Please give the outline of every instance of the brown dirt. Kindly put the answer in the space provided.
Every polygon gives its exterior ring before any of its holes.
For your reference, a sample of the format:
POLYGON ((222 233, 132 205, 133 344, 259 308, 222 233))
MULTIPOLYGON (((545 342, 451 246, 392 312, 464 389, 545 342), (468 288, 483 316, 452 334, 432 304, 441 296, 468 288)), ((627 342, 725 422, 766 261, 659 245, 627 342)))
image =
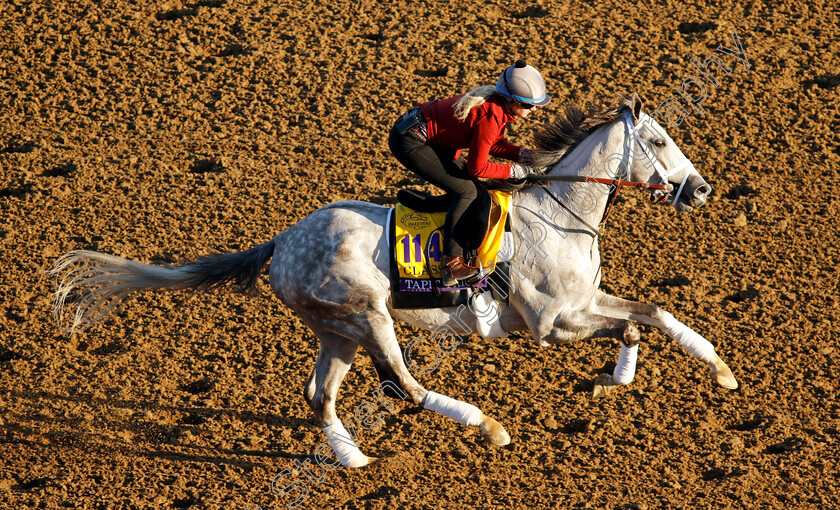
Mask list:
MULTIPOLYGON (((688 216, 651 206, 640 192, 627 192, 612 216, 604 242, 606 291, 662 305, 714 342, 743 385, 736 392, 716 388, 701 365, 656 331, 645 329, 637 381, 600 402, 588 398, 595 374, 615 359, 616 343, 602 339, 543 349, 520 337, 488 342, 472 336, 421 382, 430 388, 474 403, 505 424, 514 442, 503 449, 486 444, 477 431, 403 404, 379 429, 361 433, 361 449, 385 460, 369 469, 330 471, 320 485, 308 481, 309 496, 299 508, 837 508, 840 504, 838 361, 838 167, 840 32, 836 2, 723 2, 715 8, 676 1, 635 8, 626 2, 387 2, 296 2, 267 0, 1 2, 0 231, 3 245, 0 281, 0 508, 282 508, 289 501, 270 493, 272 477, 308 457, 323 437, 300 394, 318 348, 314 337, 278 300, 216 294, 189 299, 179 294, 148 294, 134 299, 111 320, 71 339, 59 333, 50 314, 53 283, 44 273, 66 250, 88 248, 145 261, 170 261, 216 250, 240 250, 264 241, 322 205, 345 198, 390 203, 398 188, 418 183, 390 158, 385 139, 389 124, 412 103, 492 81, 503 65, 523 56, 543 71, 555 101, 512 129, 509 137, 528 145, 531 130, 572 98, 613 100, 621 92, 638 91, 652 112, 693 72, 690 57, 705 58, 738 31, 751 67, 724 56, 734 70, 708 89, 704 117, 694 113, 670 133, 716 189, 708 206, 688 216)), ((371 363, 361 355, 344 384, 339 414, 351 414, 377 384, 371 363)), ((403 341, 417 333, 400 325, 403 341)))

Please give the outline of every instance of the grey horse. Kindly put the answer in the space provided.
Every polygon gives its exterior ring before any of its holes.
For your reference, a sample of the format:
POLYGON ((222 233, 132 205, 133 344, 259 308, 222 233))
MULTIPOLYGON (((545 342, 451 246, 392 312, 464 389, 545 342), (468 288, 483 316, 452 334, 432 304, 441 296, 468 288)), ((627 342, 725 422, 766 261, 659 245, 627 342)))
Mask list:
MULTIPOLYGON (((317 360, 304 389, 305 398, 343 466, 361 467, 373 460, 359 450, 336 414, 336 394, 360 346, 371 356, 380 376, 395 381, 412 402, 469 426, 479 426, 485 438, 497 446, 510 443, 510 437, 502 426, 473 405, 425 389, 413 376, 408 366, 416 362, 400 346, 392 324, 395 318, 436 333, 472 334, 470 325, 487 319, 477 306, 430 309, 393 309, 389 273, 389 247, 387 227, 390 208, 360 201, 344 201, 324 206, 265 243, 242 252, 214 255, 181 265, 164 267, 136 262, 93 251, 72 251, 59 258, 52 272, 59 280, 54 309, 60 325, 67 330, 85 329, 108 315, 122 301, 135 291, 226 288, 251 290, 270 258, 269 281, 274 293, 301 318, 321 342, 317 360)), ((656 121, 642 112, 642 103, 635 94, 614 107, 582 111, 573 106, 537 134, 532 164, 544 167, 545 176, 570 176, 572 180, 546 180, 513 192, 509 218, 516 243, 510 262, 510 290, 507 304, 494 304, 493 336, 527 330, 540 346, 608 336, 622 342, 615 373, 598 377, 595 393, 632 380, 640 335, 635 322, 660 328, 709 367, 714 380, 723 387, 737 389, 736 379, 709 342, 660 307, 611 296, 598 289, 601 277, 597 227, 609 204, 609 185, 572 181, 577 175, 660 185, 659 197, 683 213, 704 204, 711 188, 656 121)))

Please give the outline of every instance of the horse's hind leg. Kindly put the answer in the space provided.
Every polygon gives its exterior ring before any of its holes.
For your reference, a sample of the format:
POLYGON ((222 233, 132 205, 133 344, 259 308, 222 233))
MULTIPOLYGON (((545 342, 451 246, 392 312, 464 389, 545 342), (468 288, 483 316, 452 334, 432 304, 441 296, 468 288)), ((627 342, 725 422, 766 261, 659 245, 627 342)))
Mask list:
POLYGON ((370 329, 360 337, 360 343, 374 360, 380 373, 392 374, 415 404, 422 404, 425 409, 434 411, 457 421, 463 425, 479 426, 485 439, 496 445, 505 445, 510 443, 510 437, 503 427, 494 419, 487 416, 476 406, 427 390, 416 381, 407 368, 393 328, 393 322, 388 312, 371 312, 366 315, 366 326, 370 329))
POLYGON ((374 460, 361 453, 352 437, 343 426, 335 410, 336 399, 340 385, 350 368, 359 345, 346 338, 316 328, 312 328, 320 342, 320 351, 313 370, 305 386, 304 395, 312 410, 318 423, 322 428, 342 465, 349 467, 362 467, 374 460))

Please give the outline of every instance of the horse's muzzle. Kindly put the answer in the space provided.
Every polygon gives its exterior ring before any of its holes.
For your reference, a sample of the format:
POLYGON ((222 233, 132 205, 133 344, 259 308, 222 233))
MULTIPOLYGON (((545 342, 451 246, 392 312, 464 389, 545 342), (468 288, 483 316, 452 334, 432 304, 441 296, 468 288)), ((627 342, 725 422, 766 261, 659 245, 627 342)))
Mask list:
MULTIPOLYGON (((712 188, 700 175, 690 175, 679 195, 671 197, 671 202, 679 212, 690 212, 696 207, 702 206, 706 203, 708 195, 712 192, 712 188)), ((678 191, 674 189, 674 194, 678 191)))
POLYGON ((686 198, 690 200, 693 207, 699 207, 705 204, 712 191, 712 187, 699 175, 690 175, 686 186, 688 189, 684 191, 686 198))

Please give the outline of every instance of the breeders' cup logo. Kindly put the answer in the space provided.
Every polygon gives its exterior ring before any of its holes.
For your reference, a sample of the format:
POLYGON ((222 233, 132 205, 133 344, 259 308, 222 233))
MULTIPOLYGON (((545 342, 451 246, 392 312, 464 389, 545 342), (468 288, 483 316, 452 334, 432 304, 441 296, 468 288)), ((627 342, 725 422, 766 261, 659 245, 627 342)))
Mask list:
POLYGON ((428 227, 431 223, 428 217, 420 213, 414 212, 402 217, 400 221, 405 225, 410 228, 416 230, 422 229, 428 227))

